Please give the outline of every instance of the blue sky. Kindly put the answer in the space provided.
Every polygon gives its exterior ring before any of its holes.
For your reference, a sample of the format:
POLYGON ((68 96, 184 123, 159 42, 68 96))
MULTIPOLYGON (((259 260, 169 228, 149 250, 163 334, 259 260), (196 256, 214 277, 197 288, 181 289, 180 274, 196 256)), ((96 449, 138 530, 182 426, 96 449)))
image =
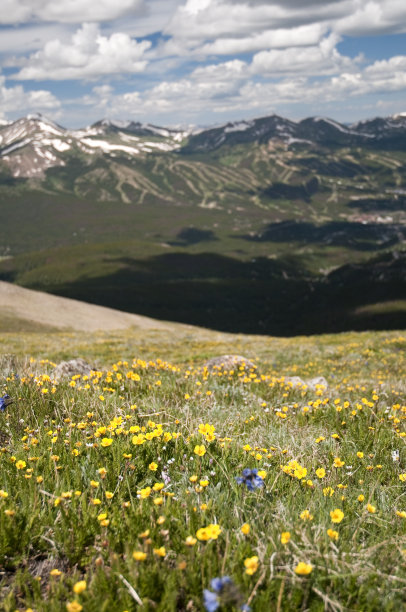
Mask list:
POLYGON ((0 118, 10 120, 38 111, 68 127, 84 127, 102 118, 129 119, 164 125, 210 125, 232 120, 246 119, 276 113, 294 120, 316 115, 328 116, 341 122, 351 122, 378 115, 385 116, 406 111, 406 2, 402 0, 2 0, 0 19, 0 118))

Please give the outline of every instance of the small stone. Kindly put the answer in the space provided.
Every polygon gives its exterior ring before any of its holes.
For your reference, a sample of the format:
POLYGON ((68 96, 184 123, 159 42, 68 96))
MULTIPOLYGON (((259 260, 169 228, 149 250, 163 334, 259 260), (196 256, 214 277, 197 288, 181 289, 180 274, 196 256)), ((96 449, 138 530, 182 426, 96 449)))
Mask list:
POLYGON ((253 362, 243 356, 239 355, 223 355, 221 356, 212 358, 205 363, 204 367, 211 371, 216 370, 228 370, 237 369, 243 366, 247 370, 258 368, 253 362))
POLYGON ((0 375, 6 377, 12 374, 17 372, 21 365, 16 355, 11 353, 0 354, 0 375))
POLYGON ((74 375, 79 374, 88 376, 94 368, 90 365, 82 358, 78 358, 67 361, 63 361, 56 366, 54 373, 55 378, 70 378, 74 375))
POLYGON ((290 377, 285 377, 284 379, 284 383, 287 384, 291 384, 291 386, 295 387, 299 387, 306 386, 308 383, 304 381, 304 380, 297 376, 294 376, 290 377))
POLYGON ((326 379, 322 376, 318 376, 313 378, 306 381, 306 383, 310 389, 315 390, 319 387, 323 386, 327 391, 328 387, 328 383, 326 379))

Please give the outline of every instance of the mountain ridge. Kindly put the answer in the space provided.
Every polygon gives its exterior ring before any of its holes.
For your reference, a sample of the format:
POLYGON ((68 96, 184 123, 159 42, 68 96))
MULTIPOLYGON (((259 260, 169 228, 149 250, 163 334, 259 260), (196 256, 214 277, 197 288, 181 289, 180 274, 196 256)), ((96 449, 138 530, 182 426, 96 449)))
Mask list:
POLYGON ((158 126, 148 123, 102 119, 87 127, 73 130, 67 129, 41 115, 29 115, 10 123, 0 124, 0 163, 15 178, 43 178, 49 168, 66 165, 66 159, 74 153, 91 157, 96 153, 113 157, 120 153, 133 158, 140 155, 161 152, 178 152, 184 155, 213 152, 223 146, 256 142, 262 144, 274 139, 287 145, 299 144, 333 146, 364 146, 406 150, 406 112, 385 118, 377 117, 357 122, 349 126, 325 117, 311 117, 296 121, 288 120, 275 114, 250 120, 228 122, 219 126, 204 128, 177 129, 158 126))

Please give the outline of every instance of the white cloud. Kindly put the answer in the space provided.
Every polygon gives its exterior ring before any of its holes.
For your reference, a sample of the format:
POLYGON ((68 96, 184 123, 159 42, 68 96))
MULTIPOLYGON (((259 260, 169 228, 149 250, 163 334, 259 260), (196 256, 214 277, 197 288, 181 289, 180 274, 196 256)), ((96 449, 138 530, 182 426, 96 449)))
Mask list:
POLYGON ((152 44, 148 41, 137 42, 131 39, 128 34, 117 32, 108 37, 101 35, 97 24, 84 24, 72 37, 70 42, 65 43, 57 39, 47 42, 43 49, 31 55, 19 73, 12 77, 23 81, 28 79, 37 80, 90 79, 103 75, 133 73, 144 71, 147 63, 143 57, 145 52, 152 44))
POLYGON ((62 106, 60 102, 51 92, 44 90, 39 90, 25 91, 21 85, 10 87, 6 87, 6 80, 4 76, 0 76, 0 116, 4 117, 8 113, 13 112, 20 112, 25 113, 58 109, 62 106))
POLYGON ((312 1, 286 2, 275 0, 259 2, 232 0, 187 0, 186 4, 177 9, 164 31, 170 37, 160 53, 181 56, 193 55, 202 58, 215 55, 229 55, 281 48, 316 45, 327 32, 334 30, 334 20, 347 14, 346 10, 358 0, 338 0, 331 2, 312 1))
POLYGON ((0 16, 0 24, 15 24, 38 20, 47 21, 57 21, 67 23, 76 23, 86 21, 106 21, 115 19, 125 14, 137 14, 145 9, 144 0, 50 0, 2 0, 2 4, 0 16))
POLYGON ((22 56, 43 47, 49 41, 53 39, 58 39, 62 40, 69 36, 69 32, 65 26, 57 24, 36 24, 20 28, 5 28, 1 30, 0 43, 0 54, 7 54, 8 58, 4 60, 3 65, 16 65, 17 60, 13 57, 9 57, 13 54, 22 56))
POLYGON ((366 68, 365 73, 369 76, 375 77, 376 76, 382 76, 390 79, 390 76, 399 72, 406 72, 406 56, 395 56, 387 60, 380 60, 371 65, 366 68))
POLYGON ((336 31, 349 35, 371 35, 378 34, 406 32, 406 5, 404 0, 354 0, 352 3, 352 10, 345 16, 338 20, 334 25, 336 31))
POLYGON ((293 39, 295 31, 300 35, 314 36, 318 29, 324 34, 327 29, 334 32, 351 35, 356 34, 364 35, 391 32, 406 32, 406 3, 402 0, 222 0, 187 0, 185 4, 178 8, 164 31, 173 38, 168 42, 168 52, 187 55, 191 52, 205 54, 243 53, 248 51, 302 44, 315 44, 314 40, 310 43, 295 43, 293 39), (310 28, 300 33, 299 28, 310 28))
MULTIPOLYGON (((376 62, 372 65, 361 70, 351 64, 351 71, 345 71, 345 65, 341 65, 341 71, 336 74, 315 78, 310 69, 300 71, 300 64, 295 74, 286 75, 270 82, 253 80, 258 66, 255 61, 251 64, 238 60, 202 67, 193 71, 189 77, 170 82, 166 81, 144 92, 132 92, 116 95, 111 88, 100 89, 97 96, 92 97, 93 104, 98 97, 98 106, 115 117, 146 116, 148 120, 159 121, 173 115, 176 122, 201 121, 202 108, 208 108, 213 122, 216 114, 225 114, 242 116, 264 114, 271 112, 270 104, 281 114, 286 114, 289 107, 304 105, 313 105, 317 110, 315 114, 320 114, 320 108, 330 103, 348 103, 348 100, 385 92, 400 92, 406 89, 406 56, 399 56, 390 60, 376 62)), ((324 59, 322 49, 311 47, 303 50, 315 54, 313 74, 317 73, 324 59)), ((333 45, 331 40, 325 39, 325 52, 328 64, 333 45)))
POLYGON ((281 48, 314 45, 318 43, 327 30, 327 26, 323 24, 309 24, 291 28, 269 29, 249 36, 238 38, 227 37, 221 38, 203 45, 199 48, 199 54, 208 55, 228 55, 245 53, 260 50, 274 48, 281 48))
POLYGON ((308 74, 319 75, 339 72, 339 71, 352 69, 354 66, 354 61, 347 57, 343 56, 337 51, 336 46, 339 41, 339 37, 335 34, 331 34, 320 41, 317 46, 298 47, 294 46, 282 50, 278 49, 274 49, 270 51, 262 51, 256 54, 253 58, 251 70, 254 74, 260 74, 264 76, 287 74, 308 74))
MULTIPOLYGON (((342 101, 352 99, 355 108, 357 96, 384 96, 405 90, 406 61, 404 54, 372 63, 363 57, 353 58, 342 55, 339 44, 341 36, 361 36, 355 43, 362 46, 362 35, 406 32, 406 0, 2 0, 0 23, 25 23, 20 27, 1 28, 0 52, 5 58, 3 65, 14 68, 16 72, 7 78, 17 80, 69 80, 96 81, 87 95, 79 98, 73 82, 65 105, 71 114, 82 110, 87 116, 136 117, 141 114, 156 121, 161 116, 176 122, 184 120, 203 121, 222 113, 268 113, 271 104, 283 114, 284 105, 307 104, 319 109, 325 102, 342 106, 342 101), (104 82, 106 78, 121 77, 120 94, 104 82), (149 42, 138 38, 159 32, 163 33, 149 42)), ((11 91, 28 107, 36 96, 43 105, 57 103, 51 92, 42 89, 31 95, 22 88, 7 88, 2 78, 3 102, 11 91)))
POLYGON ((224 36, 238 37, 244 34, 249 36, 256 32, 260 32, 269 27, 277 27, 279 21, 286 13, 281 7, 261 5, 252 7, 245 4, 234 4, 220 0, 205 0, 203 9, 199 10, 199 0, 188 0, 184 6, 179 7, 164 32, 182 40, 200 42, 208 38, 213 39, 224 36))

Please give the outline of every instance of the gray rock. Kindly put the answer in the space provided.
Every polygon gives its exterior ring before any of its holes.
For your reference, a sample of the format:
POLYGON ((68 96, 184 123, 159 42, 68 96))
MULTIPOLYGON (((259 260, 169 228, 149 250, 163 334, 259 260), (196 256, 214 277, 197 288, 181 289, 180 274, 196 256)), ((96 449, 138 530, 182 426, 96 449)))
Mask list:
POLYGON ((243 366, 248 370, 252 368, 257 368, 257 366, 251 361, 243 356, 237 355, 223 355, 221 356, 212 358, 205 363, 204 367, 211 371, 216 370, 228 370, 237 369, 242 366, 243 366))
POLYGON ((320 377, 315 377, 306 381, 306 384, 313 390, 315 390, 318 385, 323 385, 326 390, 329 386, 327 380, 322 376, 318 376, 320 377))
POLYGON ((6 377, 18 371, 21 365, 16 355, 11 353, 0 354, 0 375, 6 377))
POLYGON ((297 376, 292 376, 294 377, 285 377, 284 379, 284 383, 289 384, 289 383, 294 387, 299 387, 307 384, 303 379, 297 376))
POLYGON ((82 358, 78 358, 67 361, 63 361, 57 365, 54 371, 54 375, 56 379, 63 378, 70 378, 74 375, 79 374, 83 376, 87 374, 87 377, 94 368, 90 365, 82 358))
POLYGON ((292 377, 285 377, 284 382, 289 383, 294 387, 301 387, 305 385, 312 390, 316 390, 318 385, 323 385, 325 389, 328 389, 328 384, 326 380, 323 376, 315 377, 311 379, 304 380, 296 375, 292 377))

